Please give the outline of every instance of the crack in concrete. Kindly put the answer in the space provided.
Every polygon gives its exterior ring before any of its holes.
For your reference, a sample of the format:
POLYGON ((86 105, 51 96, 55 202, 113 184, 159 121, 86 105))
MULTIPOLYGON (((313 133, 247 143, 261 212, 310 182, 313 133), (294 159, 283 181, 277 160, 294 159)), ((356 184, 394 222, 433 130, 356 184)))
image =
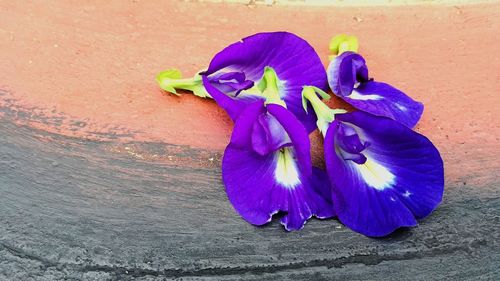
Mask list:
POLYGON ((3 242, 0 242, 0 245, 13 255, 20 258, 25 259, 27 259, 35 261, 42 263, 44 267, 57 267, 58 264, 42 257, 27 252, 21 249, 7 244, 3 242))
POLYGON ((4 248, 13 255, 20 258, 33 260, 42 263, 45 268, 55 267, 58 270, 70 270, 84 273, 91 272, 96 272, 109 273, 118 276, 146 277, 148 276, 174 278, 191 277, 226 276, 248 274, 259 275, 267 273, 275 273, 290 270, 299 270, 316 267, 339 268, 353 264, 362 264, 368 266, 372 266, 389 261, 400 261, 436 257, 461 252, 467 254, 472 254, 472 249, 478 250, 488 244, 485 239, 479 239, 465 245, 458 245, 451 247, 446 247, 434 248, 427 251, 419 251, 390 254, 382 254, 377 253, 363 254, 357 254, 349 256, 330 259, 318 259, 305 262, 298 262, 286 264, 282 264, 244 267, 240 266, 232 267, 213 267, 194 270, 178 269, 174 268, 170 269, 156 270, 144 268, 102 265, 86 265, 54 262, 5 243, 0 242, 0 246, 4 248))

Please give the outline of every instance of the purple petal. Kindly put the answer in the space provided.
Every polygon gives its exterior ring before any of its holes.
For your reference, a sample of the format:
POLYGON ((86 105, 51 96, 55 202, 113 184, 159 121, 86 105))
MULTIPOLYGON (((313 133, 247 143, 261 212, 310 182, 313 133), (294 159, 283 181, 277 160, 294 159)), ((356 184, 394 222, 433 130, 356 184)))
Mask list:
POLYGON ((332 60, 327 70, 328 76, 328 82, 332 90, 337 96, 342 97, 350 95, 356 84, 362 82, 368 81, 368 70, 364 58, 356 53, 348 51, 343 53, 332 60))
POLYGON ((251 224, 260 225, 267 224, 278 211, 287 212, 281 220, 287 230, 296 230, 302 228, 306 220, 314 215, 320 218, 332 217, 334 211, 330 200, 322 195, 328 192, 324 189, 330 190, 328 179, 316 170, 311 177, 304 176, 297 167, 297 181, 294 186, 289 185, 290 179, 285 183, 278 180, 276 175, 277 161, 279 151, 262 156, 250 149, 244 149, 238 148, 231 143, 225 150, 222 166, 223 179, 228 197, 233 206, 240 215, 251 224))
POLYGON ((247 148, 252 147, 252 137, 254 125, 256 121, 261 115, 266 113, 266 109, 263 100, 259 100, 250 104, 243 110, 238 114, 240 117, 237 121, 237 127, 235 123, 232 134, 230 143, 239 148, 247 148))
POLYGON ((246 80, 245 74, 241 72, 226 72, 228 73, 223 73, 217 77, 217 80, 220 81, 229 81, 234 80, 238 82, 242 82, 246 80))
POLYGON ((306 175, 310 175, 312 172, 312 167, 310 151, 310 142, 307 131, 297 118, 292 114, 288 110, 281 106, 276 104, 268 104, 267 107, 269 113, 273 115, 282 125, 289 137, 295 149, 299 165, 302 170, 306 175))
POLYGON ((281 221, 287 230, 294 230, 302 228, 306 220, 313 216, 324 218, 333 216, 334 211, 329 197, 330 185, 328 178, 322 170, 314 169, 312 173, 306 174, 312 170, 309 152, 310 147, 307 133, 299 121, 282 107, 278 105, 268 105, 268 113, 261 100, 247 106, 241 113, 235 124, 230 144, 226 148, 222 163, 222 175, 228 197, 233 206, 244 219, 253 224, 260 225, 269 222, 274 214, 280 211, 286 212, 281 221), (254 139, 266 140, 271 144, 280 143, 284 134, 291 141, 291 145, 265 154, 257 152, 255 148, 254 139), (266 137, 255 136, 255 124, 264 124, 266 137), (299 154, 307 154, 309 160, 298 161, 299 154), (289 155, 283 159, 284 154, 289 155), (301 167, 308 164, 308 167, 301 167))
POLYGON ((327 172, 317 167, 313 167, 311 180, 310 182, 313 188, 319 197, 313 201, 317 202, 316 203, 317 209, 315 216, 320 219, 324 219, 329 218, 336 216, 331 198, 331 185, 327 172))
MULTIPOLYGON (((245 74, 246 79, 257 82, 261 79, 266 66, 272 67, 276 72, 281 83, 280 88, 280 96, 285 102, 288 109, 306 126, 308 133, 316 128, 316 117, 311 107, 308 115, 302 108, 301 92, 304 85, 310 85, 323 89, 327 88, 327 79, 325 70, 318 55, 312 47, 303 39, 293 34, 285 32, 273 32, 271 33, 257 33, 227 47, 216 55, 212 60, 207 71, 202 74, 211 77, 222 73, 239 71, 245 74)), ((244 92, 237 97, 247 97, 252 95, 244 92)), ((212 92, 217 87, 213 87, 206 90, 213 96, 212 92)))
POLYGON ((430 141, 425 137, 390 119, 371 115, 363 112, 353 112, 345 114, 336 115, 336 119, 330 126, 325 137, 325 157, 328 173, 333 186, 333 201, 336 213, 341 221, 354 230, 368 236, 385 236, 400 227, 413 226, 417 224, 416 220, 424 217, 431 213, 441 201, 444 187, 443 163, 438 151, 430 141), (370 142, 369 146, 361 152, 367 159, 363 165, 350 160, 346 160, 341 149, 338 144, 342 136, 338 134, 339 127, 344 125, 350 126, 356 130, 362 142, 370 142))
POLYGON ((235 97, 236 97, 244 90, 246 90, 251 88, 254 86, 254 82, 249 80, 247 80, 240 83, 235 83, 227 82, 226 85, 230 86, 235 92, 235 97))
POLYGON ((288 214, 281 219, 281 222, 287 230, 297 230, 302 228, 306 220, 313 216, 322 219, 330 218, 336 215, 329 196, 331 192, 330 183, 327 174, 322 170, 315 167, 313 169, 313 174, 307 186, 310 188, 296 189, 292 193, 288 193, 289 210, 288 214), (312 193, 309 189, 315 190, 312 193))
POLYGON ((410 128, 414 127, 419 120, 423 112, 424 107, 423 104, 414 100, 399 90, 385 83, 375 82, 371 81, 360 85, 358 88, 353 90, 352 94, 343 98, 348 103, 359 109, 378 116, 388 117, 410 128))
POLYGON ((237 119, 240 113, 244 110, 247 105, 252 103, 258 100, 262 100, 264 99, 256 96, 251 96, 241 99, 236 99, 227 95, 222 92, 217 88, 211 84, 206 76, 202 75, 202 79, 204 87, 207 91, 217 103, 220 106, 225 110, 233 121, 237 119))
POLYGON ((355 154, 359 153, 369 146, 368 142, 362 143, 360 138, 358 134, 356 133, 355 129, 350 126, 340 124, 337 130, 337 133, 339 137, 339 141, 338 144, 340 148, 347 152, 355 154))
POLYGON ((423 112, 423 104, 412 99, 404 93, 388 84, 368 80, 368 70, 364 58, 357 53, 349 52, 344 52, 333 60, 328 67, 328 73, 329 85, 334 93, 356 108, 378 116, 388 117, 397 121, 410 128, 414 127, 419 120, 423 112))
POLYGON ((254 86, 254 82, 246 79, 245 73, 240 72, 229 72, 225 73, 220 73, 210 77, 209 81, 218 83, 218 88, 223 92, 234 92, 234 97, 238 96, 241 91, 246 90, 254 86))
POLYGON ((291 146, 292 144, 290 138, 283 127, 277 119, 270 114, 266 113, 258 116, 256 120, 253 125, 252 136, 252 146, 255 152, 261 155, 265 155, 280 149, 286 146, 291 146))

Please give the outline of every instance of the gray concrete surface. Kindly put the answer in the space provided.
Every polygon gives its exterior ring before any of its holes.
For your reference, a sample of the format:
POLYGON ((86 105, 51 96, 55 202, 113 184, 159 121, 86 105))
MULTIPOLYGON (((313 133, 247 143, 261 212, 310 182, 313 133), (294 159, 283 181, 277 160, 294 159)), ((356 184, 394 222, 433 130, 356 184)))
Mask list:
POLYGON ((129 154, 116 153, 117 148, 126 146, 161 155, 175 155, 195 163, 210 152, 158 143, 122 143, 118 141, 96 142, 70 138, 18 125, 13 120, 26 117, 24 113, 4 108, 0 120, 0 280, 331 280, 500 280, 500 257, 499 234, 500 211, 499 184, 484 186, 471 186, 466 182, 447 186, 443 204, 416 228, 403 230, 383 239, 366 238, 347 229, 334 219, 325 221, 311 220, 302 231, 288 233, 276 222, 260 228, 249 225, 237 216, 227 199, 220 179, 219 158, 215 159, 213 168, 199 168, 159 161, 146 161, 129 154))

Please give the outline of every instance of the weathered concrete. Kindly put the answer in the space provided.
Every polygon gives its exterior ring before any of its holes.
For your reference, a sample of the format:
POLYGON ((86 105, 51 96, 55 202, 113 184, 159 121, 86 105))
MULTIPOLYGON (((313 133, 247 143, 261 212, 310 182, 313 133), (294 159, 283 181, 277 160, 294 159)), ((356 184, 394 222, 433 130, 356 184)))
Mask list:
MULTIPOLYGON (((55 1, 32 2, 0 1, 0 190, 0 280, 413 280, 499 280, 500 160, 500 99, 500 60, 496 34, 500 27, 500 3, 460 5, 429 5, 405 7, 278 7, 150 0, 125 2, 55 1), (354 33, 360 38, 361 48, 376 79, 394 84, 425 104, 426 110, 417 130, 430 138, 440 150, 445 161, 446 189, 443 204, 416 228, 401 231, 384 239, 369 239, 347 229, 335 220, 322 221, 312 220, 299 232, 287 233, 275 222, 261 228, 251 226, 238 217, 227 200, 220 178, 220 158, 233 126, 228 118, 213 102, 186 95, 179 97, 162 94, 153 79, 157 71, 176 66, 188 75, 204 67, 216 51, 246 35, 268 30, 287 30, 305 37, 326 61, 328 37, 340 32, 354 33)), ((321 138, 312 134, 314 163, 322 165, 321 138)), ((331 103, 342 106, 335 98, 331 103)))
MULTIPOLYGON (((157 143, 129 143, 93 141, 67 137, 13 124, 6 117, 0 121, 0 233, 0 280, 153 280, 290 280, 445 280, 498 280, 500 259, 499 230, 500 213, 499 182, 485 186, 461 184, 447 186, 444 202, 436 212, 422 222, 418 228, 403 230, 385 239, 369 239, 346 229, 335 220, 322 221, 312 220, 299 232, 286 233, 277 222, 261 228, 250 226, 237 216, 228 202, 221 184, 218 163, 214 163, 214 168, 194 168, 163 161, 142 160, 135 155, 116 152, 115 147, 127 147, 150 154, 171 154, 197 161, 205 161, 207 152, 185 148, 178 155, 179 147, 157 143)), ((13 115, 4 110, 5 116, 13 115)))

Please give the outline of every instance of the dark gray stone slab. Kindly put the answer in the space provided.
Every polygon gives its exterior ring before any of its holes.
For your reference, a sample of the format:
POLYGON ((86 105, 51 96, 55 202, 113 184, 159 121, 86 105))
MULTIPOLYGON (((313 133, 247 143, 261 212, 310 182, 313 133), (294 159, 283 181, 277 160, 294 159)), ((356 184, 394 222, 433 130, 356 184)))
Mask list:
POLYGON ((220 178, 218 163, 209 168, 141 159, 131 154, 115 153, 118 147, 138 147, 142 150, 188 158, 194 163, 210 153, 158 143, 142 143, 96 142, 68 138, 14 125, 5 119, 0 119, 0 280, 278 280, 500 280, 500 259, 499 232, 500 214, 499 183, 485 186, 449 184, 442 205, 416 228, 402 230, 384 239, 370 239, 349 230, 335 220, 311 220, 302 231, 288 233, 276 222, 260 228, 249 225, 238 217, 227 200, 220 178))

